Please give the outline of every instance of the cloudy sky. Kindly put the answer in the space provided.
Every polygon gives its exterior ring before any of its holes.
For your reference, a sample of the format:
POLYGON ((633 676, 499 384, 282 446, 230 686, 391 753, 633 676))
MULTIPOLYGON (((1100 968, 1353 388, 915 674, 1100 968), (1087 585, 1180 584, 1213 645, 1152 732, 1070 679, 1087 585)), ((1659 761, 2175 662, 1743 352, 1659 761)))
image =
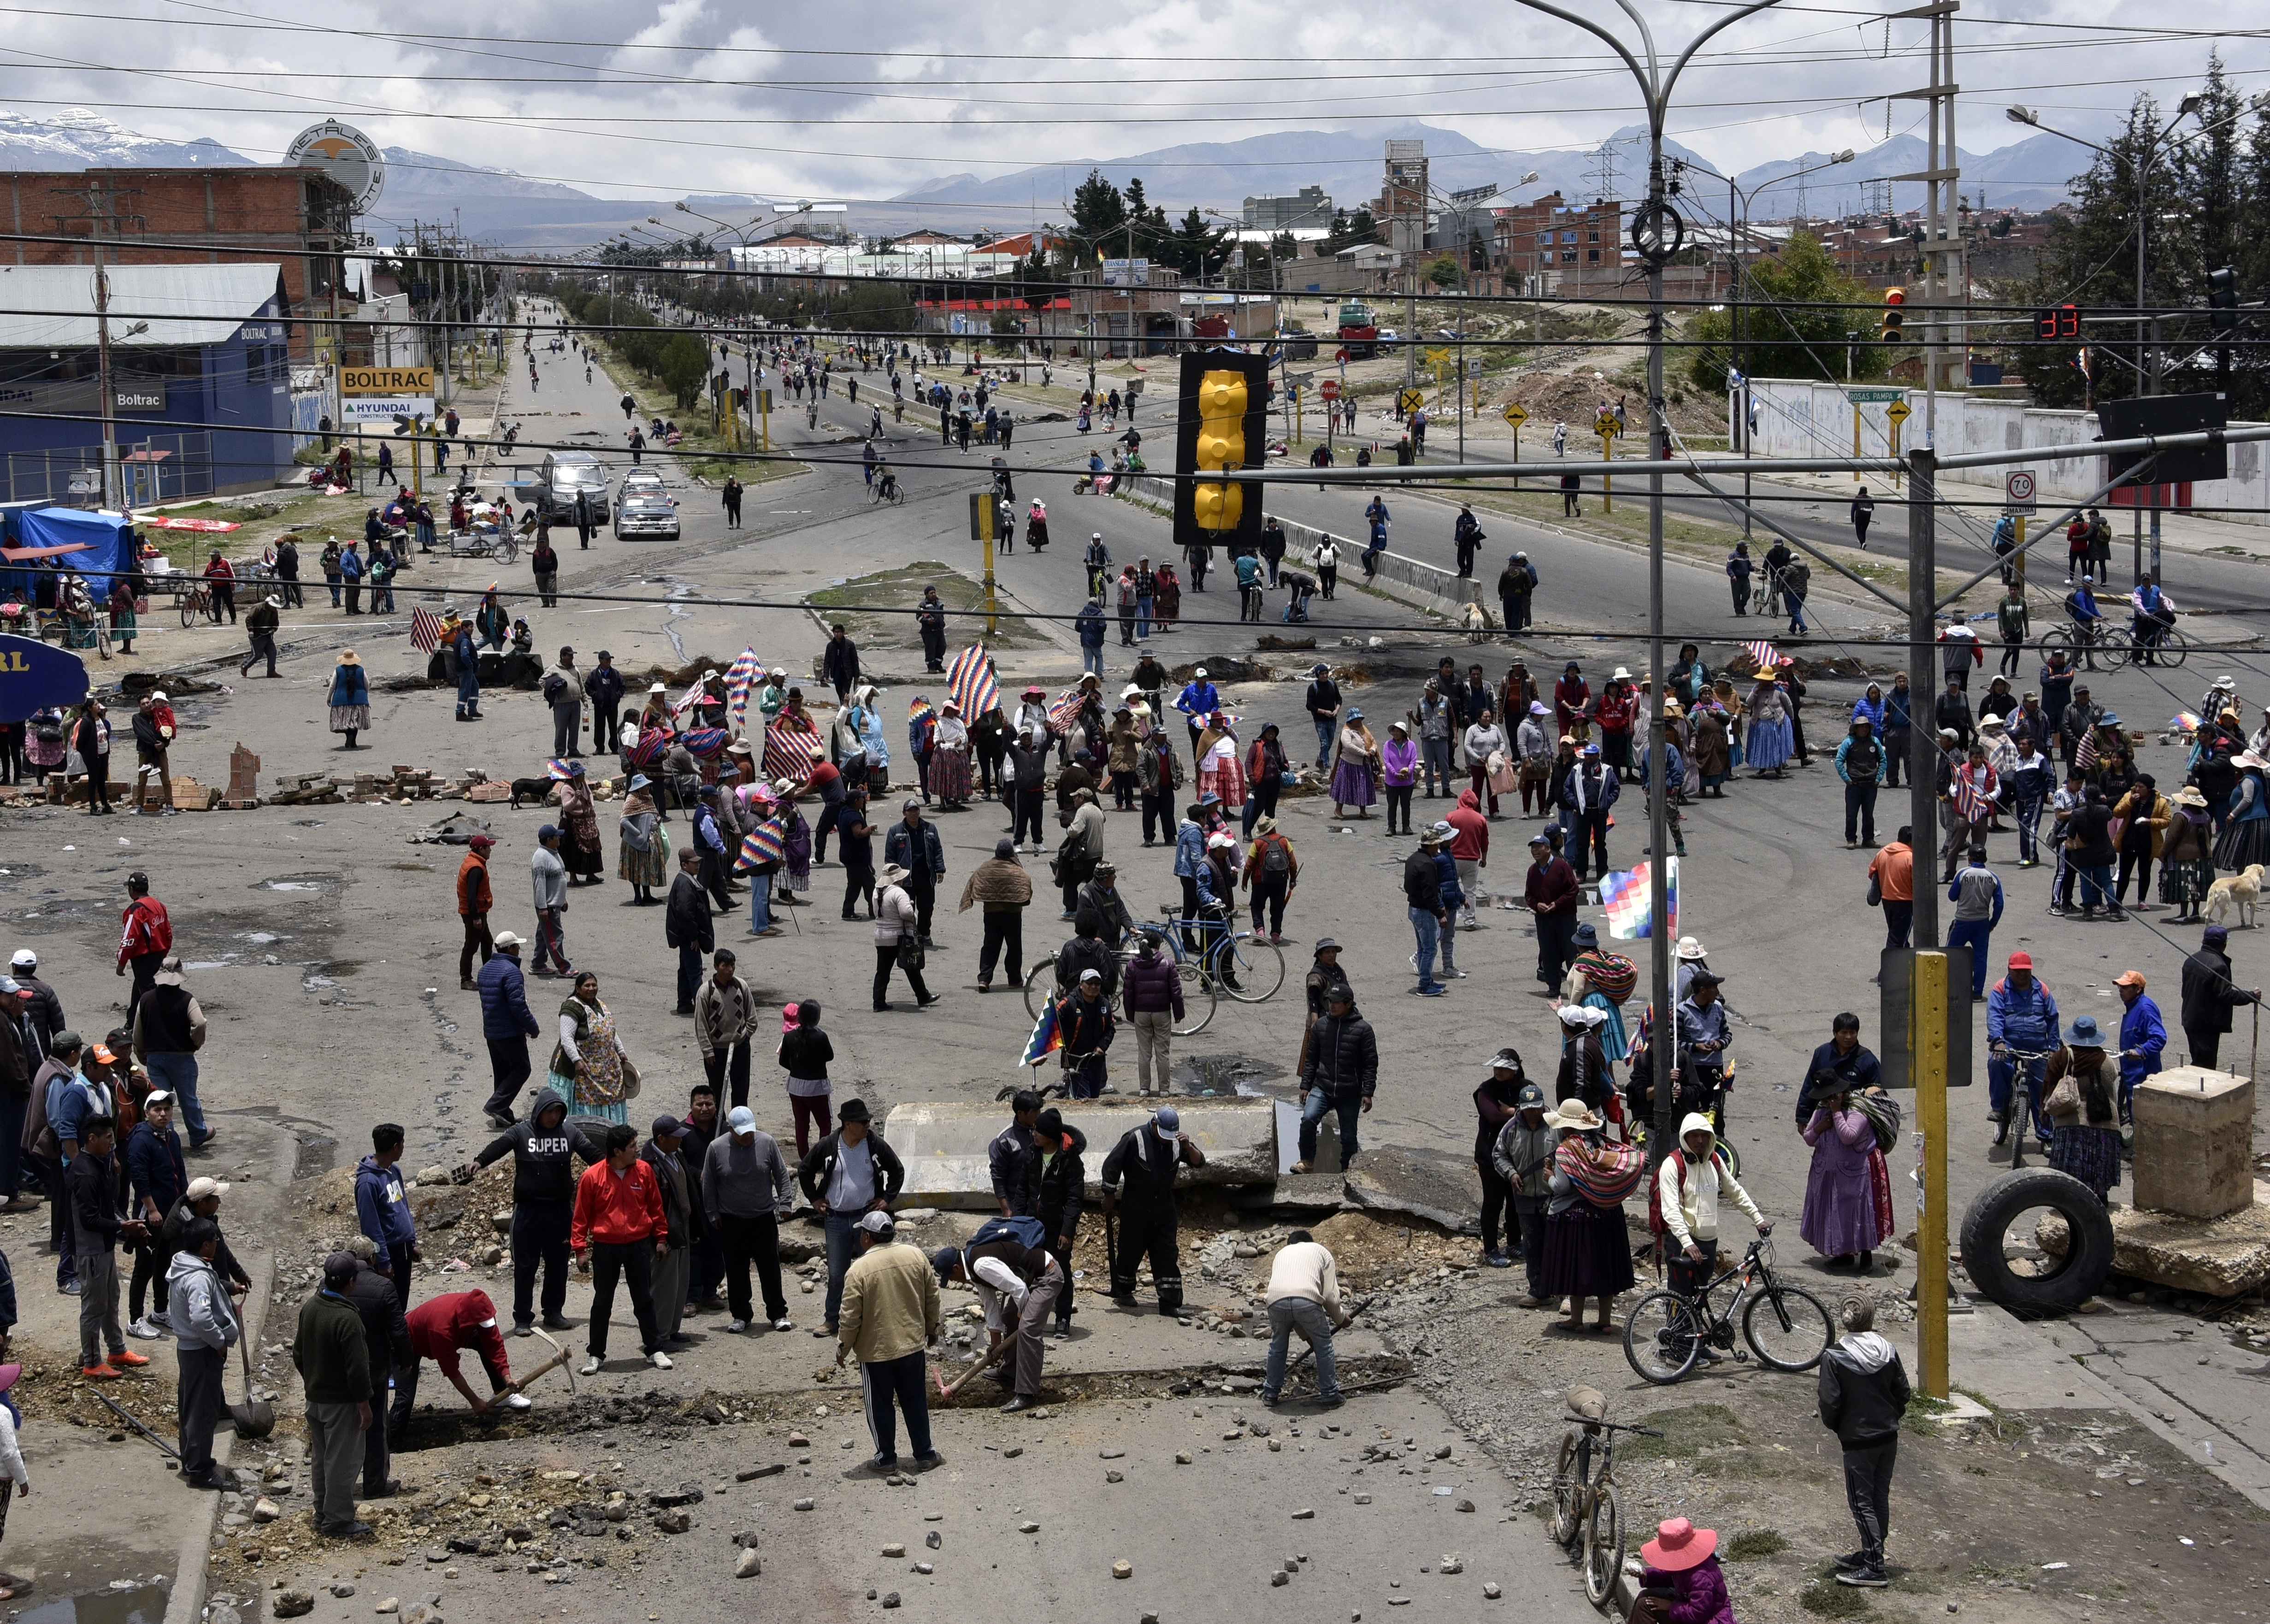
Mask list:
MULTIPOLYGON (((1157 4, 1079 8, 1018 0, 976 7, 922 7, 871 0, 760 10, 716 0, 401 1, 379 8, 282 6, 278 0, 28 0, 4 5, 16 72, 0 105, 34 116, 85 105, 145 134, 218 139, 254 159, 271 159, 307 123, 334 115, 393 145, 629 198, 701 193, 885 198, 951 171, 992 178, 1027 165, 1328 125, 1362 130, 1423 119, 1496 150, 1583 149, 1636 115, 1625 70, 1575 27, 1491 0, 1450 0, 1386 11, 1332 0, 1158 0, 1157 4)), ((1727 29, 1681 82, 1671 133, 1725 169, 1921 130, 1922 105, 1880 98, 1924 83, 1924 26, 1864 10, 1792 3, 1727 29)), ((2011 100, 2039 107, 2045 122, 2100 136, 2140 87, 2171 103, 2219 47, 2241 92, 2270 88, 2270 46, 2263 37, 2155 26, 2169 15, 2214 17, 2221 9, 2059 0, 1989 0, 1967 7, 1959 33, 1962 145, 1986 151, 2028 133, 2001 117, 2011 100)), ((1718 0, 1651 0, 1645 12, 1668 49, 1725 13, 1718 0)))

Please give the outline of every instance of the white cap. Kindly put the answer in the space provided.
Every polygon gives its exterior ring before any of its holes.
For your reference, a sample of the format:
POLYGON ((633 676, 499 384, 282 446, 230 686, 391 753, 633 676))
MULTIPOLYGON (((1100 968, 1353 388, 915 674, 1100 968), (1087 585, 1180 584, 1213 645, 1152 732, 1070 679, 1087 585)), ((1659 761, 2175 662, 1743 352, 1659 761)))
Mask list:
POLYGON ((11 960, 12 968, 26 969, 34 968, 38 962, 36 953, 32 949, 17 949, 11 960))
POLYGON ((524 938, 509 931, 502 931, 496 933, 493 940, 493 948, 500 950, 524 945, 524 938))
POLYGON ((152 703, 162 703, 168 702, 168 696, 163 690, 153 690, 148 697, 152 703))

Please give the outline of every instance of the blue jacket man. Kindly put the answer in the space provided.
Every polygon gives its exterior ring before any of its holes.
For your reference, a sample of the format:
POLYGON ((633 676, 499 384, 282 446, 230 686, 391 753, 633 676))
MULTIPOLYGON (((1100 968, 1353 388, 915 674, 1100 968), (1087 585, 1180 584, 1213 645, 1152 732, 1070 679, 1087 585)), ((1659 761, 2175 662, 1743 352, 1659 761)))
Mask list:
POLYGON ((2163 1020, 2155 1002, 2145 994, 2146 977, 2131 968, 2116 978, 2116 986, 2125 1009, 2120 1024, 2118 1060, 2120 1070, 2119 1119, 2125 1125, 2133 1120, 2133 1094, 2140 1080, 2161 1071, 2167 1038, 2163 1020))
POLYGON ((1175 708, 1184 715, 1196 764, 1197 745, 1206 719, 1220 707, 1218 689, 1207 678, 1206 670, 1201 666, 1196 670, 1193 680, 1185 686, 1174 702, 1175 708))
POLYGON ((519 960, 522 940, 515 932, 503 931, 496 936, 493 955, 476 977, 482 1012, 483 1034, 488 1048, 493 1071, 493 1094, 484 1110, 493 1126, 502 1129, 513 1123, 513 1104, 532 1072, 528 1042, 541 1031, 527 1004, 523 973, 519 960))
POLYGON ((1082 605, 1075 619, 1075 629, 1081 643, 1083 671, 1101 676, 1102 671, 1102 650, 1105 639, 1106 623, 1101 605, 1096 600, 1091 599, 1082 605))
POLYGON ((403 1145, 403 1129, 383 1123, 373 1129, 375 1153, 358 1162, 355 1182, 355 1199, 360 1228, 375 1244, 374 1266, 396 1277, 398 1287, 406 1289, 416 1246, 413 1218, 407 1201, 406 1189, 397 1165, 403 1145))
POLYGON ((2040 1109, 2042 1072, 2046 1054, 2059 1046, 2063 1027, 2052 991, 2035 975, 2030 954, 2021 951, 2009 956, 2007 976, 1994 984, 1987 995, 1987 1035, 1989 1049, 1990 1111, 2001 1128, 1997 1144, 2007 1135, 2018 1062, 2007 1052, 2014 1049, 2032 1051, 2044 1057, 2026 1062, 2027 1091, 2036 1133, 2045 1153, 2049 1139, 2049 1125, 2040 1109))

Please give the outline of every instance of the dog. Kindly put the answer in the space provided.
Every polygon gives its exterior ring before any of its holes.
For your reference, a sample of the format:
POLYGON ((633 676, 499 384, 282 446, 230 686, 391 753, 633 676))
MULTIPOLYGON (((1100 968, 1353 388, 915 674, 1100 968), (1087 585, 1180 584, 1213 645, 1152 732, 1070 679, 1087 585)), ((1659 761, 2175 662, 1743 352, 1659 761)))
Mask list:
POLYGON ((518 810, 523 797, 540 805, 555 798, 556 782, 549 777, 530 777, 513 779, 509 809, 518 810))
POLYGON ((2238 914, 2240 928, 2253 928, 2265 866, 2256 863, 2237 874, 2216 879, 2211 886, 2204 908, 2208 919, 2217 924, 2226 924, 2234 910, 2238 914))
POLYGON ((1497 625, 1495 618, 1485 605, 1476 602, 1470 602, 1463 607, 1460 618, 1468 642, 1479 644, 1490 641, 1497 625))

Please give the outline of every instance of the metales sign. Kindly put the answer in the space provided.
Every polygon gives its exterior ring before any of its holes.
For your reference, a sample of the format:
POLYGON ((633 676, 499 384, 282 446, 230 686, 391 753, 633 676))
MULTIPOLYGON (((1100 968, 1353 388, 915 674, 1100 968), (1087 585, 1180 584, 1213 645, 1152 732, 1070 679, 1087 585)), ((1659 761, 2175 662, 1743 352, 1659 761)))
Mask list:
POLYGON ((286 164, 320 167, 352 196, 355 213, 367 213, 381 195, 385 179, 383 158, 376 144, 358 130, 330 119, 300 133, 286 150, 286 164))

